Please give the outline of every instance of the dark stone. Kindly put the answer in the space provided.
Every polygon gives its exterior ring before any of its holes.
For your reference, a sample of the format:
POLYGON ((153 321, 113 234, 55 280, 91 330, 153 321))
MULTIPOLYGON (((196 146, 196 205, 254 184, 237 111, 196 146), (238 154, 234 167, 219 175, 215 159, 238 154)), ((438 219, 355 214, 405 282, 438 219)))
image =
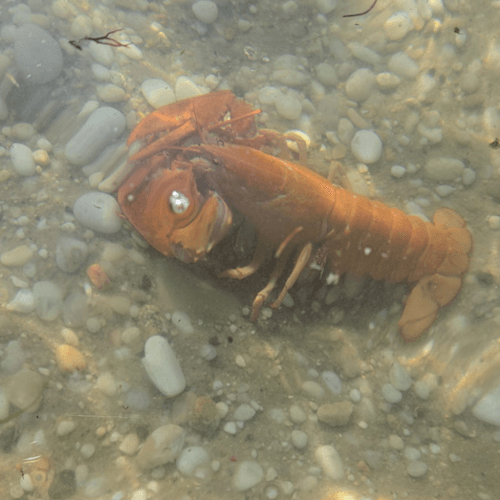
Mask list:
POLYGON ((75 475, 74 471, 70 470, 64 470, 55 475, 54 479, 48 490, 48 495, 50 499, 55 500, 63 500, 68 498, 74 495, 76 491, 76 482, 75 475))
POLYGON ((19 433, 15 426, 11 426, 3 430, 0 434, 0 450, 5 453, 9 453, 17 441, 19 437, 19 433))

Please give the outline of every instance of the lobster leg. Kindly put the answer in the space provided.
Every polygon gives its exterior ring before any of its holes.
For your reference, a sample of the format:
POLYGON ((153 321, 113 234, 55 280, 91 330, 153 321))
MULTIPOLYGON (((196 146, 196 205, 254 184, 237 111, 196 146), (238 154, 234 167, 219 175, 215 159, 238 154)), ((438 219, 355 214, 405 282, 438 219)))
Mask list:
POLYGON ((252 261, 246 266, 232 269, 228 269, 219 274, 219 277, 224 277, 236 279, 243 279, 251 275, 257 271, 260 267, 265 259, 267 252, 267 244, 259 237, 256 249, 253 256, 252 261))

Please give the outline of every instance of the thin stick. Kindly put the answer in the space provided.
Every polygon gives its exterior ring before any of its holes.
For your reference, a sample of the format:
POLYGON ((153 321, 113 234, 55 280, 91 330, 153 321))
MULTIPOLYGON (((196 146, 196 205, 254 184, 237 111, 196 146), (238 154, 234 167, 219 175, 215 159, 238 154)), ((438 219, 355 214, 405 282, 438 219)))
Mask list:
POLYGON ((361 13, 343 15, 344 18, 353 17, 362 16, 368 13, 373 9, 377 2, 377 0, 374 0, 373 4, 371 5, 369 9, 361 13))

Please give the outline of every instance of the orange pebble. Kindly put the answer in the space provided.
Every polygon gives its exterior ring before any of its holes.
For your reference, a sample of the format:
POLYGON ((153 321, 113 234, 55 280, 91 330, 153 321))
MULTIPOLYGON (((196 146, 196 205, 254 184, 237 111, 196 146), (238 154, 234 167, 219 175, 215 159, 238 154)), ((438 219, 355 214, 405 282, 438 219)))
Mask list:
POLYGON ((56 350, 56 361, 58 366, 61 371, 73 372, 78 370, 82 370, 86 369, 87 365, 86 360, 84 356, 79 350, 72 346, 68 345, 60 345, 56 350))
POLYGON ((87 275, 94 286, 101 290, 111 283, 103 268, 98 264, 92 264, 87 270, 87 275))

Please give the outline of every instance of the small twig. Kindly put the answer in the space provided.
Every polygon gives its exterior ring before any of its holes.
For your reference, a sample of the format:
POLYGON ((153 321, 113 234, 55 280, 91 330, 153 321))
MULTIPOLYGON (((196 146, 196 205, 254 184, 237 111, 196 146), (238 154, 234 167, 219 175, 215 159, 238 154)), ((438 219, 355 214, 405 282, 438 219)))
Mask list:
POLYGON ((371 5, 369 9, 363 12, 354 14, 343 15, 344 18, 353 17, 362 16, 368 13, 373 9, 377 2, 377 0, 374 0, 373 4, 371 5))
POLYGON ((82 50, 82 47, 80 45, 82 41, 92 41, 99 44, 108 45, 114 47, 126 47, 130 45, 129 43, 122 43, 117 40, 110 38, 110 34, 111 35, 124 29, 117 29, 110 31, 103 36, 97 37, 85 37, 81 39, 77 40, 73 40, 69 41, 70 44, 79 50, 82 50))

